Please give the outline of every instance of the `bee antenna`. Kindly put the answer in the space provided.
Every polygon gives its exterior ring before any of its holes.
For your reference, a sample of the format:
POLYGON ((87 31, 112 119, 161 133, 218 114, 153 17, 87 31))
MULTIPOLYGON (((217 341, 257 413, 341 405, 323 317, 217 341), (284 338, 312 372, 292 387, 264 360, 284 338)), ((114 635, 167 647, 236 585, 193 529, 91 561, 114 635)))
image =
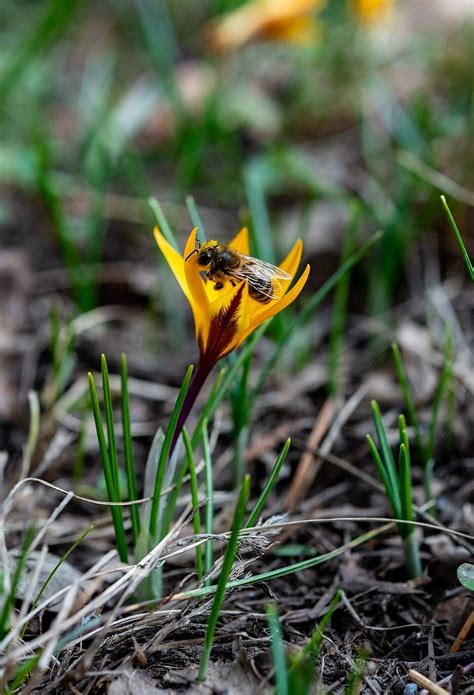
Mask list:
POLYGON ((185 262, 192 256, 196 253, 198 253, 199 250, 201 246, 201 242, 197 239, 196 240, 196 248, 185 258, 185 262))

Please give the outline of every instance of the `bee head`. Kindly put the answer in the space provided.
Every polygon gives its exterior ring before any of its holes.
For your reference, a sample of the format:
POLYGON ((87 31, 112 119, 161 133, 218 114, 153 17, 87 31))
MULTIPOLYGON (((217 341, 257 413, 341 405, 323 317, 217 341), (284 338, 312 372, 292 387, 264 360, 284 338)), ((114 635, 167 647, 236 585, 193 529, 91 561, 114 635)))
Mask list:
POLYGON ((218 251, 220 244, 215 240, 210 240, 203 243, 197 250, 198 257, 197 260, 198 264, 202 266, 206 266, 210 264, 213 258, 218 251))
POLYGON ((206 241, 202 245, 199 240, 196 240, 196 247, 185 259, 186 262, 192 255, 197 254, 198 256, 198 265, 208 265, 211 261, 213 256, 217 251, 220 245, 217 241, 213 240, 206 241))

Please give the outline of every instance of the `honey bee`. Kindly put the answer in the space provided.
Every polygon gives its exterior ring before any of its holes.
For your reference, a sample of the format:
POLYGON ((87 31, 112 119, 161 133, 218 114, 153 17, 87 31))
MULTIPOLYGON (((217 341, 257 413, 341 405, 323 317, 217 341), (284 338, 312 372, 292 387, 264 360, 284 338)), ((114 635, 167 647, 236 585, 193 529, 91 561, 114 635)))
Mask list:
POLYGON ((203 270, 207 269, 206 276, 214 285, 215 290, 222 290, 226 282, 230 282, 234 286, 241 281, 246 280, 248 284, 249 295, 254 299, 262 303, 267 303, 271 300, 280 299, 283 293, 279 280, 291 280, 291 276, 280 268, 258 259, 240 253, 230 247, 215 240, 210 240, 201 244, 198 242, 197 248, 187 256, 186 261, 193 255, 197 253, 197 263, 203 270))

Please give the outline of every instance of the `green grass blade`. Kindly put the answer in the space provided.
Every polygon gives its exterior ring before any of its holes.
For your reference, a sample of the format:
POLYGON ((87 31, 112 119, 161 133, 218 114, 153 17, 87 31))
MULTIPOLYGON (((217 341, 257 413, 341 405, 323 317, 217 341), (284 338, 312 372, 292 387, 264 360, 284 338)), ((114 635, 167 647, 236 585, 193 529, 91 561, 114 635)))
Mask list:
POLYGON ((29 473, 35 451, 37 446, 40 430, 40 403, 37 392, 32 390, 28 393, 29 415, 30 413, 27 441, 23 453, 21 469, 21 478, 27 477, 29 473))
POLYGON ((382 454, 382 459, 386 474, 388 487, 386 486, 387 493, 392 501, 393 510, 395 515, 400 519, 401 507, 397 471, 392 451, 388 441, 380 409, 377 402, 373 399, 371 406, 377 435, 382 454))
POLYGON ((7 98, 13 88, 17 87, 23 75, 35 60, 51 48, 55 41, 62 36, 65 28, 71 19, 79 0, 71 0, 67 3, 62 0, 49 0, 43 15, 38 21, 31 21, 32 30, 29 36, 22 37, 16 50, 12 52, 11 57, 3 58, 3 68, 0 78, 0 91, 1 101, 4 106, 7 98))
POLYGON ((234 453, 233 462, 233 480, 235 488, 239 488, 244 478, 246 465, 245 456, 245 451, 248 439, 248 427, 250 411, 249 409, 248 396, 249 385, 248 385, 252 356, 251 352, 244 361, 240 375, 230 392, 229 397, 233 431, 232 433, 234 453))
MULTIPOLYGON (((212 464, 209 439, 208 434, 207 423, 206 420, 203 424, 201 433, 204 457, 205 487, 206 492, 205 515, 205 534, 213 534, 213 525, 214 503, 213 477, 212 464)), ((205 545, 205 551, 204 564, 205 574, 209 573, 212 567, 213 561, 213 557, 212 540, 208 540, 205 545)), ((211 580, 207 579, 205 584, 209 585, 211 580)))
POLYGON ((62 328, 57 308, 53 307, 50 313, 50 343, 51 367, 51 377, 46 383, 43 389, 42 400, 47 411, 51 408, 62 392, 68 379, 71 375, 75 363, 75 359, 72 348, 73 348, 74 336, 73 332, 67 324, 62 328))
POLYGON ((472 282, 474 282, 474 267, 464 243, 463 239, 454 218, 448 205, 446 199, 444 195, 442 195, 441 200, 443 207, 445 211, 451 228, 454 234, 472 282))
POLYGON ((245 455, 249 437, 249 429, 248 424, 244 424, 239 427, 235 433, 233 441, 234 450, 233 467, 233 479, 234 487, 238 487, 241 483, 245 474, 246 468, 246 460, 245 455))
POLYGON ((325 614, 317 627, 313 632, 309 642, 305 646, 301 652, 302 656, 311 655, 315 660, 319 655, 324 636, 324 633, 331 619, 333 614, 339 605, 341 600, 341 593, 338 589, 332 599, 325 614))
POLYGON ((185 201, 188 212, 191 222, 193 226, 198 228, 198 236, 201 243, 206 240, 207 237, 205 228, 203 224, 197 207, 193 196, 187 194, 185 201))
POLYGON ((272 603, 267 606, 267 617, 271 640, 271 650, 275 675, 276 693, 279 695, 289 695, 288 684, 288 674, 285 654, 281 628, 276 604, 272 603))
POLYGON ((30 675, 35 668, 43 652, 38 652, 16 667, 12 679, 9 681, 8 686, 5 691, 5 695, 9 695, 16 692, 18 689, 30 675))
POLYGON ((253 509, 245 525, 246 528, 254 526, 258 520, 267 500, 273 489, 278 479, 280 471, 286 459, 291 443, 291 439, 288 437, 275 463, 262 492, 253 509))
MULTIPOLYGON (((189 435, 185 427, 183 427, 183 437, 190 475, 190 483, 193 512, 193 528, 196 535, 201 534, 201 525, 199 505, 199 492, 193 448, 189 435)), ((198 545, 196 548, 196 568, 198 579, 201 580, 204 574, 202 554, 202 546, 198 545)))
POLYGON ((416 533, 411 533, 403 539, 403 545, 406 565, 409 577, 412 578, 416 578, 422 575, 422 571, 421 559, 420 556, 418 539, 416 533))
POLYGON ((20 552, 16 562, 10 584, 7 591, 5 591, 4 582, 5 584, 5 576, 3 573, 0 599, 2 602, 0 613, 0 639, 3 639, 10 629, 10 620, 11 612, 15 603, 20 582, 27 562, 29 550, 34 538, 34 527, 28 526, 22 540, 20 552))
MULTIPOLYGON (((345 552, 361 545, 371 540, 380 534, 381 530, 388 530, 392 524, 388 524, 380 529, 375 529, 362 534, 349 542, 331 551, 322 555, 304 560, 294 564, 228 582, 227 589, 239 588, 275 579, 308 569, 340 556, 345 552)), ((181 593, 180 598, 201 598, 215 592, 215 586, 205 586, 200 588, 181 593)))
POLYGON ((154 540, 156 536, 161 497, 161 493, 166 466, 168 460, 173 439, 178 421, 190 383, 193 372, 193 367, 191 364, 187 370, 175 403, 166 432, 160 454, 155 481, 150 515, 149 528, 150 538, 154 540))
POLYGON ((275 253, 271 231, 271 227, 267 207, 265 201, 265 196, 261 177, 259 171, 256 167, 249 166, 244 173, 244 183, 250 210, 251 218, 251 222, 250 229, 252 241, 252 246, 257 257, 274 264, 276 263, 275 253))
POLYGON ((103 617, 96 616, 88 618, 88 620, 81 623, 69 631, 57 641, 55 649, 57 654, 71 644, 70 643, 83 636, 85 633, 90 631, 97 627, 98 628, 103 625, 103 617))
POLYGON ((167 534, 171 526, 177 503, 183 484, 185 476, 188 470, 188 460, 186 457, 178 468, 172 490, 169 493, 167 498, 162 520, 160 526, 160 530, 159 537, 162 538, 167 534))
MULTIPOLYGON (((251 247, 255 256, 273 264, 277 263, 272 234, 270 219, 266 203, 265 194, 269 183, 257 160, 245 168, 243 177, 245 190, 250 210, 250 221, 249 228, 251 240, 251 247)), ((283 317, 278 313, 272 322, 272 333, 275 337, 281 336, 284 330, 283 317)))
POLYGON ((384 487, 392 508, 393 513, 397 518, 399 510, 396 509, 396 498, 393 498, 391 485, 387 475, 386 469, 378 450, 371 436, 367 433, 366 438, 380 478, 384 487))
POLYGON ((410 423, 415 428, 415 442, 423 465, 425 465, 426 457, 426 451, 421 432, 420 426, 416 412, 415 406, 411 396, 411 392, 398 345, 393 342, 392 347, 393 356, 397 377, 404 400, 410 423))
MULTIPOLYGON (((411 465, 411 461, 408 434, 407 434, 405 417, 400 414, 399 421, 400 451, 399 452, 399 484, 401 503, 401 518, 410 521, 413 519, 412 487, 411 465)), ((414 527, 405 526, 405 533, 409 533, 414 530, 414 527)))
POLYGON ((227 582, 234 563, 238 547, 238 539, 243 520, 246 510, 250 487, 250 477, 246 476, 243 482, 235 508, 230 537, 224 554, 224 558, 217 585, 215 591, 215 595, 206 629, 204 641, 204 647, 200 663, 198 679, 202 681, 206 678, 208 664, 218 618, 224 598, 227 582))
POLYGON ((344 689, 344 695, 359 695, 367 661, 368 655, 368 647, 362 646, 359 650, 351 673, 344 689))
POLYGON ((43 139, 36 143, 36 148, 39 165, 37 173, 36 183, 39 193, 51 219, 52 226, 57 240, 58 246, 69 275, 73 289, 74 298, 82 312, 93 308, 88 302, 90 292, 88 287, 89 281, 87 277, 79 275, 77 269, 81 262, 81 258, 78 249, 72 240, 72 236, 63 207, 63 201, 52 176, 50 158, 49 144, 43 139))
POLYGON ((402 413, 399 417, 399 434, 400 444, 404 444, 408 452, 409 450, 409 442, 408 435, 406 427, 406 421, 405 417, 402 413))
POLYGON ((166 0, 135 0, 134 4, 143 36, 143 44, 157 72, 164 90, 172 101, 179 116, 182 109, 182 101, 179 91, 176 86, 175 75, 175 64, 179 53, 173 26, 168 11, 166 0))
POLYGON ((450 196, 456 200, 469 206, 473 205, 474 196, 472 192, 463 186, 457 183, 447 176, 439 171, 429 166, 412 153, 402 149, 396 155, 396 159, 397 163, 418 177, 424 182, 434 189, 443 190, 450 196))
MULTIPOLYGON (((80 535, 68 549, 59 559, 52 569, 43 583, 34 600, 31 605, 31 610, 34 610, 38 604, 44 592, 52 579, 61 566, 73 552, 76 548, 89 534, 95 526, 91 525, 80 535)), ((21 634, 22 639, 26 631, 29 623, 26 623, 23 628, 21 634)))
MULTIPOLYGON (((400 480, 401 512, 400 519, 408 521, 413 520, 413 507, 412 490, 411 473, 409 452, 404 444, 401 444, 399 458, 400 480)), ((401 537, 405 537, 414 531, 414 526, 407 524, 402 524, 399 529, 401 537)))
POLYGON ((292 692, 299 692, 308 693, 313 679, 323 640, 325 631, 331 619, 333 614, 339 605, 341 600, 341 593, 338 589, 333 597, 324 616, 313 632, 308 643, 301 649, 297 653, 292 656, 288 673, 289 687, 292 692))
POLYGON ((160 454, 162 449, 165 436, 161 428, 157 428, 147 455, 143 478, 143 496, 150 499, 140 507, 141 540, 147 539, 143 547, 144 555, 148 552, 148 532, 150 521, 150 515, 153 493, 160 454))
POLYGON ((168 242, 175 250, 180 251, 179 246, 165 215, 157 199, 153 197, 148 197, 148 203, 158 227, 165 238, 168 242))
MULTIPOLYGON (((138 499, 137 478, 133 450, 133 443, 131 431, 131 423, 129 405, 128 380, 128 368, 126 355, 122 352, 120 368, 121 390, 121 410, 123 434, 124 456, 126 476, 127 478, 128 496, 130 501, 138 499)), ((139 509, 137 505, 132 505, 130 509, 133 543, 135 547, 139 537, 141 525, 140 520, 139 509)))
MULTIPOLYGON (((401 518, 409 521, 413 519, 412 481, 411 468, 411 460, 408 433, 407 433, 405 416, 402 413, 399 417, 399 435, 400 443, 398 467, 399 486, 401 505, 401 518)), ((415 529, 407 525, 403 525, 399 530, 402 537, 407 535, 415 529)))
POLYGON ((120 502, 120 489, 118 463, 117 442, 115 432, 114 417, 109 375, 107 362, 104 354, 101 355, 101 367, 104 405, 106 419, 107 435, 107 445, 112 476, 113 483, 115 490, 115 496, 120 502))
POLYGON ((349 270, 355 265, 380 241, 383 236, 383 232, 379 231, 367 240, 322 286, 313 296, 309 298, 295 318, 286 325, 284 330, 280 336, 270 356, 263 366, 256 384, 250 395, 250 403, 254 400, 261 391, 267 379, 269 374, 289 343, 291 338, 298 330, 299 326, 304 324, 311 316, 315 310, 323 300, 349 270))
MULTIPOLYGON (((400 491, 402 506, 402 514, 400 518, 408 521, 412 521, 414 517, 413 510, 413 500, 412 485, 411 466, 407 435, 403 415, 400 419, 401 440, 399 461, 400 481, 400 491)), ((401 524, 398 526, 400 537, 402 538, 407 569, 410 577, 415 578, 421 575, 422 571, 421 561, 419 550, 418 539, 415 532, 415 527, 410 524, 401 524)))
MULTIPOLYGON (((116 495, 107 446, 103 426, 98 398, 93 375, 89 372, 88 377, 90 397, 98 441, 102 462, 109 501, 114 502, 120 501, 116 495)), ((128 562, 128 553, 121 508, 112 506, 110 508, 115 534, 119 556, 122 562, 128 562)))

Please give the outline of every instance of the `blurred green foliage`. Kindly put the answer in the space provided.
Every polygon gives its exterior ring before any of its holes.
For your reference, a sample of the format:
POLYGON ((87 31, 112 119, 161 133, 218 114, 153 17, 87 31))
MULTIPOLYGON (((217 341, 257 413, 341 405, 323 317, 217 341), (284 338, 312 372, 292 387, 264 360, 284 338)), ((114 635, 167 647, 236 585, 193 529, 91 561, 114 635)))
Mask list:
MULTIPOLYGON (((375 261, 367 269, 366 298, 373 312, 385 310, 403 283, 405 259, 423 235, 447 226, 440 218, 438 184, 426 172, 441 172, 462 191, 472 185, 472 168, 466 158, 473 94, 466 87, 472 80, 472 28, 467 20, 443 22, 441 17, 420 28, 401 2, 384 22, 363 25, 348 11, 349 3, 330 1, 318 16, 321 34, 312 46, 256 39, 231 53, 217 53, 209 41, 209 22, 245 3, 226 0, 200 0, 194 3, 141 0, 113 0, 102 4, 52 1, 42 3, 3 1, 0 13, 0 130, 0 181, 41 201, 40 227, 52 236, 69 272, 77 307, 82 312, 98 304, 98 269, 104 253, 104 239, 113 223, 151 223, 151 216, 145 205, 130 206, 158 191, 161 199, 181 204, 187 192, 214 210, 239 209, 253 230, 255 252, 270 260, 288 245, 284 228, 273 224, 281 200, 302 215, 301 233, 319 203, 351 206, 356 198, 362 206, 361 227, 369 232, 381 227, 386 231, 375 261), (323 151, 331 144, 336 159, 331 167, 323 151)), ((14 225, 15 206, 6 206, 9 212, 14 225)))

